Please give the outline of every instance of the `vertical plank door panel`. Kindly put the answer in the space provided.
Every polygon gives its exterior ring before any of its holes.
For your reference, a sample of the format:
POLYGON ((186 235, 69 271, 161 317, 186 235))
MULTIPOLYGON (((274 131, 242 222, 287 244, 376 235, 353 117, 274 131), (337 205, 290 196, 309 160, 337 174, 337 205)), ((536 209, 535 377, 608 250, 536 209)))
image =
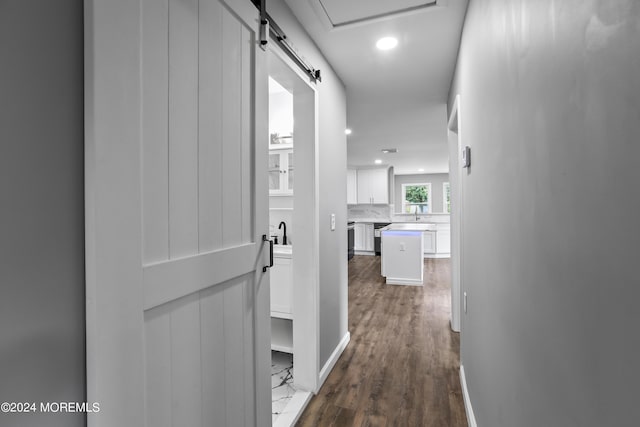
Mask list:
POLYGON ((200 308, 199 293, 194 293, 172 303, 175 307, 171 315, 172 402, 172 417, 174 426, 202 426, 202 402, 200 334, 200 308))
MULTIPOLYGON (((251 45, 254 41, 249 30, 241 26, 241 56, 242 60, 241 67, 241 89, 242 93, 241 100, 241 121, 242 125, 241 144, 241 193, 242 197, 241 204, 241 242, 245 243, 250 241, 253 234, 252 219, 251 215, 253 207, 251 201, 253 197, 252 179, 253 175, 251 165, 253 156, 251 150, 252 135, 254 127, 251 123, 252 115, 251 107, 252 91, 251 79, 252 57, 251 45)), ((267 138, 267 135, 261 135, 257 137, 267 138)))
POLYGON ((143 198, 143 260, 145 264, 166 260, 169 256, 168 167, 168 67, 168 12, 167 1, 141 0, 142 72, 142 112, 143 180, 142 184, 143 198))
POLYGON ((227 419, 237 421, 239 425, 247 425, 247 420, 245 416, 245 386, 244 379, 246 374, 244 360, 244 318, 243 314, 244 300, 244 287, 248 277, 244 276, 230 281, 230 285, 224 292, 224 323, 225 373, 226 407, 227 419))
POLYGON ((170 259, 196 254, 198 249, 198 117, 198 0, 169 0, 169 193, 170 259))
POLYGON ((145 312, 145 343, 146 355, 145 359, 146 371, 146 425, 157 427, 172 427, 171 382, 171 337, 170 332, 171 315, 166 306, 162 306, 145 312))
POLYGON ((204 426, 228 426, 226 414, 226 401, 225 370, 219 367, 226 364, 224 344, 224 291, 227 285, 219 285, 202 292, 200 301, 201 313, 201 336, 202 370, 202 399, 203 403, 202 420, 204 426))
POLYGON ((223 56, 222 61, 225 65, 223 72, 223 98, 225 102, 223 109, 223 195, 222 199, 223 217, 223 247, 233 246, 241 243, 242 222, 241 221, 242 201, 241 172, 242 167, 241 154, 241 129, 243 124, 241 120, 242 91, 241 70, 241 25, 228 10, 223 9, 223 56))
POLYGON ((199 149, 199 249, 200 253, 222 248, 222 187, 223 183, 222 168, 222 65, 222 7, 217 0, 202 0, 200 4, 199 29, 199 149))

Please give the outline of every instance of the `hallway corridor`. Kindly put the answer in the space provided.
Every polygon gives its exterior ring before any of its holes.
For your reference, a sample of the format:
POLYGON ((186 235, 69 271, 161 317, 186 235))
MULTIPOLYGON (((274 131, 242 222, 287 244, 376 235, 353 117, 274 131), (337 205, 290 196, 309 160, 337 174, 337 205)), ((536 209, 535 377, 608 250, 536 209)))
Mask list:
POLYGON ((450 299, 450 261, 446 259, 425 259, 425 279, 423 287, 385 285, 380 274, 380 257, 356 256, 349 263, 349 326, 351 341, 318 394, 313 398, 297 425, 302 426, 422 426, 455 427, 467 425, 459 378, 459 335, 451 331, 449 325, 450 299))

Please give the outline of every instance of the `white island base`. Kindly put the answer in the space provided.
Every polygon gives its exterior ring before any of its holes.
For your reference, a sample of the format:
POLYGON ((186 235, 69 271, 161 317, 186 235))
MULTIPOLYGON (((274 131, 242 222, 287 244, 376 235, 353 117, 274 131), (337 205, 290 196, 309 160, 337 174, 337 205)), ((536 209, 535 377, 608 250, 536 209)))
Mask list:
POLYGON ((423 286, 423 269, 424 271, 423 256, 424 249, 423 234, 426 225, 420 224, 416 224, 412 227, 408 227, 404 224, 396 224, 403 227, 396 227, 392 224, 381 230, 381 273, 386 279, 386 284, 423 286))

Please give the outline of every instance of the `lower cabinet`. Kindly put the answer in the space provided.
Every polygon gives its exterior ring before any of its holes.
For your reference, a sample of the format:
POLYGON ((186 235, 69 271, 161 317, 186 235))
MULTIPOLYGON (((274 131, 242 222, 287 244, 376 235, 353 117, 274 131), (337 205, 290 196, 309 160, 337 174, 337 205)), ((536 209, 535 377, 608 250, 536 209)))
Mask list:
POLYGON ((450 254, 451 249, 450 227, 448 224, 438 225, 436 248, 437 246, 437 254, 450 254))
POLYGON ((293 330, 292 326, 293 318, 292 314, 293 298, 293 270, 292 259, 289 257, 280 257, 274 256, 274 266, 270 269, 271 305, 271 349, 283 352, 293 353, 293 330))
POLYGON ((423 235, 424 237, 424 256, 430 258, 449 258, 451 250, 450 233, 450 228, 449 224, 437 224, 436 230, 425 231, 423 235))
POLYGON ((274 257, 274 264, 271 270, 270 282, 271 284, 271 310, 272 316, 287 317, 291 319, 293 298, 292 291, 292 262, 291 258, 284 258, 274 257))
POLYGON ((424 231, 423 234, 424 254, 434 254, 436 251, 436 231, 424 231))
POLYGON ((354 251, 360 251, 373 252, 374 248, 373 223, 356 223, 354 229, 355 233, 354 251))

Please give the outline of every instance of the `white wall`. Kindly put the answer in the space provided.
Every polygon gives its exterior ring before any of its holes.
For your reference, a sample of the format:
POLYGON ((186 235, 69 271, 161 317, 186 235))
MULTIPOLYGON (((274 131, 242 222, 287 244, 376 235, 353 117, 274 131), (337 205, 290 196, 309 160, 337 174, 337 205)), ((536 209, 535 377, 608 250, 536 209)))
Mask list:
POLYGON ((443 213, 443 182, 449 182, 449 175, 445 173, 440 174, 423 174, 401 175, 395 175, 394 179, 395 183, 395 212, 401 212, 402 206, 402 184, 423 183, 431 183, 431 191, 432 213, 443 213))
POLYGON ((346 227, 347 215, 346 192, 346 137, 344 133, 346 126, 346 94, 344 86, 289 9, 283 0, 270 0, 268 4, 268 11, 302 55, 316 68, 321 70, 322 82, 317 83, 319 116, 319 144, 320 233, 320 368, 322 368, 347 331, 347 316, 348 312, 347 299, 347 234, 346 227), (330 213, 336 214, 336 231, 330 231, 330 213))
POLYGON ((269 134, 276 133, 280 135, 291 135, 293 131, 293 95, 286 91, 269 93, 269 134))
MULTIPOLYGON (((7 0, 0 3, 0 165, 0 402, 83 402, 85 398, 84 234, 83 155, 83 0, 35 1, 7 0)), ((16 414, 0 413, 0 423, 3 427, 24 426, 69 427, 85 425, 85 414, 44 413, 16 414)))
POLYGON ((640 180, 638 126, 640 117, 640 3, 635 0, 521 0, 477 0, 469 4, 450 104, 457 93, 461 94, 461 132, 464 144, 472 147, 472 169, 463 172, 463 290, 468 291, 468 313, 462 317, 462 361, 478 425, 484 427, 638 426, 638 399, 640 340, 639 282, 637 269, 640 241, 638 184, 640 180))

